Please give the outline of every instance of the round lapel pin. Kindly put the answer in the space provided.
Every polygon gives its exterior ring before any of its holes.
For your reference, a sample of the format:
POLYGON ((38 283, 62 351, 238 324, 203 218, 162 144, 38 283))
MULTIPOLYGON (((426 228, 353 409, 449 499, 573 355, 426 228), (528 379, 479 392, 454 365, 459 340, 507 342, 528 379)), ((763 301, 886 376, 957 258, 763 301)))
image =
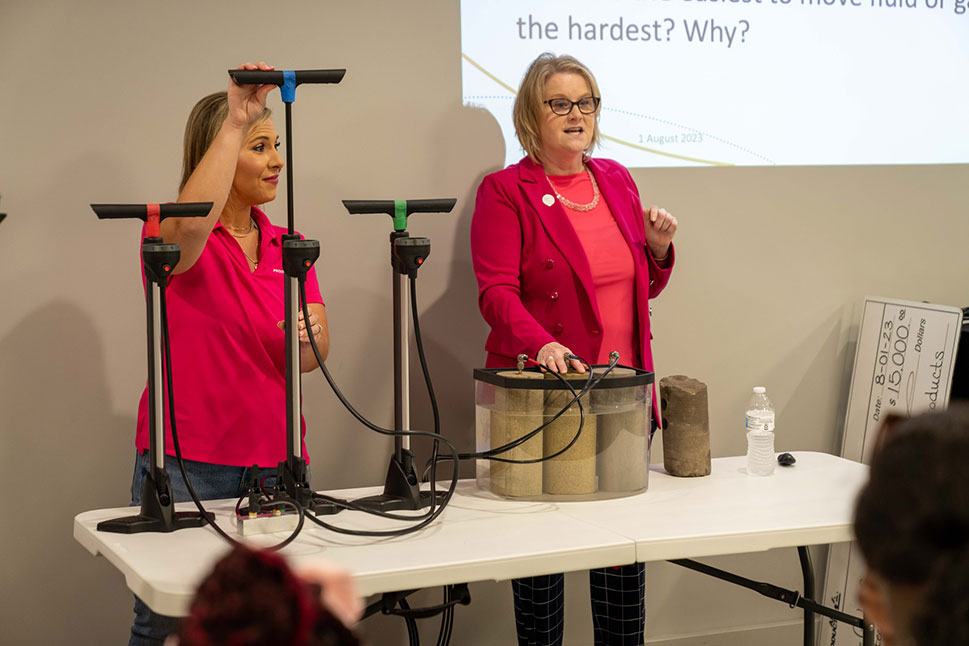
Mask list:
POLYGON ((542 202, 547 206, 551 206, 555 203, 555 198, 550 194, 545 194, 542 198, 542 202))

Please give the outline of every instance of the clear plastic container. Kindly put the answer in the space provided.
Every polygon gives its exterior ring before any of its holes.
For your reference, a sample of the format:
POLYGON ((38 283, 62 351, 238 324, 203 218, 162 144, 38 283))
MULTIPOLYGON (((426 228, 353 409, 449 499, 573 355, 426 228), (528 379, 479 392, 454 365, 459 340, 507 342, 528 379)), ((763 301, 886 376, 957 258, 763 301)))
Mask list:
POLYGON ((760 385, 753 388, 753 394, 747 406, 746 414, 747 450, 747 475, 762 476, 768 476, 773 474, 776 464, 774 445, 774 431, 775 413, 774 408, 766 394, 766 389, 760 385))
MULTIPOLYGON (((617 365, 595 388, 580 399, 583 408, 581 416, 577 403, 565 408, 573 395, 559 379, 537 370, 494 369, 474 371, 476 394, 476 451, 481 452, 510 445, 509 449, 495 456, 515 463, 481 459, 476 460, 476 481, 479 488, 507 497, 532 500, 590 500, 628 496, 647 489, 651 439, 653 373, 617 365)), ((577 393, 586 385, 587 375, 573 373, 566 377, 577 393)), ((601 374, 605 367, 595 366, 593 374, 601 374)))

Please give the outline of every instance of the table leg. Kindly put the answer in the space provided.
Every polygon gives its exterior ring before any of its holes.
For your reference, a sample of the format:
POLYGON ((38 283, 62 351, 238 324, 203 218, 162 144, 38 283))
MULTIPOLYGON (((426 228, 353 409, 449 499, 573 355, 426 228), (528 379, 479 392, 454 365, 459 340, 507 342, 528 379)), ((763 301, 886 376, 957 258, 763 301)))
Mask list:
MULTIPOLYGON (((798 552, 804 583, 803 597, 811 600, 815 600, 815 578, 814 571, 809 551, 806 546, 798 546, 798 552)), ((805 607, 803 613, 803 642, 804 646, 815 646, 815 612, 805 607)))

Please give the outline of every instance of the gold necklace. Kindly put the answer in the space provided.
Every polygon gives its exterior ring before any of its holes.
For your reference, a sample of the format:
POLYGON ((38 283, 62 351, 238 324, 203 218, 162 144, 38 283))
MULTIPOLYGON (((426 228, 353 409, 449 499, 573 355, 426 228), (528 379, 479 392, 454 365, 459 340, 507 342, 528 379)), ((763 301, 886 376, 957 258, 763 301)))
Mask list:
MULTIPOLYGON (((260 229, 251 216, 248 230, 245 234, 239 235, 234 234, 231 229, 241 229, 241 227, 231 227, 223 223, 223 225, 232 236, 238 239, 245 238, 254 231, 258 231, 260 229)), ((249 256, 240 241, 239 247, 249 263, 251 263, 254 269, 258 267, 258 246, 257 249, 256 259, 249 256)))
POLYGON ((590 178, 593 189, 594 196, 591 202, 587 204, 578 204, 566 198, 560 194, 546 173, 546 177, 549 184, 559 201, 566 207, 572 210, 580 212, 586 212, 590 211, 596 207, 598 203, 600 195, 598 187, 595 179, 589 168, 583 164, 584 169, 590 178))
MULTIPOLYGON (((249 256, 246 252, 244 248, 243 249, 240 243, 240 248, 247 259, 253 266, 254 269, 258 267, 258 261, 249 256)), ((258 250, 257 252, 257 258, 258 256, 258 250)))
POLYGON ((246 237, 258 228, 251 216, 247 228, 239 227, 228 225, 223 222, 223 226, 233 237, 240 238, 246 237), (241 231, 244 230, 244 233, 240 234, 233 233, 236 231, 241 231))

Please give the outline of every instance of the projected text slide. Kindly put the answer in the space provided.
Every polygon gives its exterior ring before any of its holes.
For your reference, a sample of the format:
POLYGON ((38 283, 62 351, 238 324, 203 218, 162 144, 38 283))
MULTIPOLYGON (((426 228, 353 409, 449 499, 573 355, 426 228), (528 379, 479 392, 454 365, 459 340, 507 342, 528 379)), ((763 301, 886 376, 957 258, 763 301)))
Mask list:
POLYGON ((490 110, 505 135, 508 164, 523 156, 512 126, 511 107, 522 75, 530 62, 543 51, 574 55, 595 73, 602 95, 601 130, 605 138, 599 155, 614 158, 631 167, 674 166, 969 163, 969 117, 965 117, 969 88, 969 0, 492 0, 461 0, 463 101, 490 110))

